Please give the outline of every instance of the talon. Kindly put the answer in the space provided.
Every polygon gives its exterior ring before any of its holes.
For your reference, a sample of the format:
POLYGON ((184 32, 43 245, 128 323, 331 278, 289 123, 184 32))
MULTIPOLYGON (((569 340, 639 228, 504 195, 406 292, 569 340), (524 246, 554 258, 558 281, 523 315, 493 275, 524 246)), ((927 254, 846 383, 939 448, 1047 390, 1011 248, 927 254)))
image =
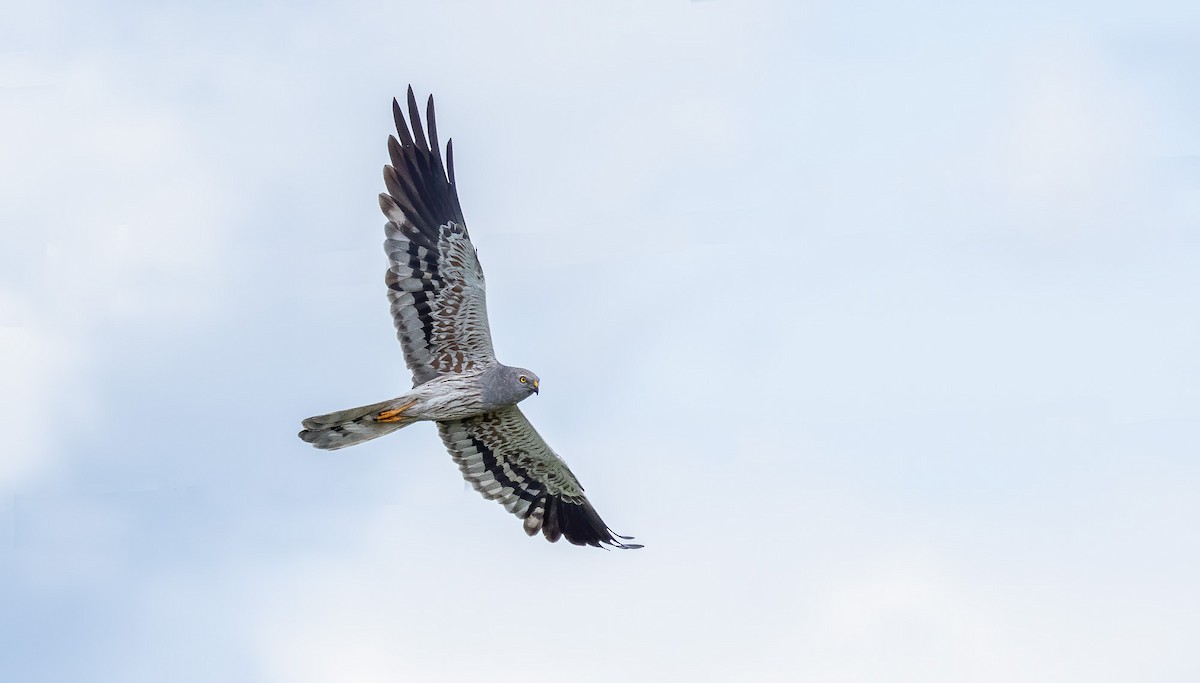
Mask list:
POLYGON ((379 413, 374 418, 376 422, 396 422, 401 421, 406 410, 413 406, 418 401, 414 400, 398 408, 386 410, 379 413))

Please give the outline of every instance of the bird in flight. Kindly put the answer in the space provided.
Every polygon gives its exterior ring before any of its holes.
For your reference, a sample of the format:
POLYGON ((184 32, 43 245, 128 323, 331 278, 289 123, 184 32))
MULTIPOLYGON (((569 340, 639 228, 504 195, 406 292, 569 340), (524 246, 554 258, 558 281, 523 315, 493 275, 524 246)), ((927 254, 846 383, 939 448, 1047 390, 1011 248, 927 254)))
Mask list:
POLYGON ((390 163, 383 169, 387 192, 379 195, 380 206, 387 219, 384 245, 390 264, 385 278, 392 316, 414 385, 411 391, 386 401, 305 419, 299 437, 319 449, 336 450, 382 436, 419 421, 435 421, 443 442, 468 482, 487 499, 495 500, 520 519, 528 535, 542 534, 552 543, 564 537, 572 544, 632 549, 643 547, 611 531, 586 498, 583 487, 561 458, 547 445, 516 405, 539 391, 540 381, 535 372, 502 364, 495 358, 486 310, 484 277, 464 221, 455 183, 452 140, 446 144, 445 166, 439 148, 432 95, 427 104, 428 138, 423 127, 411 85, 406 96, 411 132, 399 103, 393 98, 393 113, 399 138, 388 136, 390 163))

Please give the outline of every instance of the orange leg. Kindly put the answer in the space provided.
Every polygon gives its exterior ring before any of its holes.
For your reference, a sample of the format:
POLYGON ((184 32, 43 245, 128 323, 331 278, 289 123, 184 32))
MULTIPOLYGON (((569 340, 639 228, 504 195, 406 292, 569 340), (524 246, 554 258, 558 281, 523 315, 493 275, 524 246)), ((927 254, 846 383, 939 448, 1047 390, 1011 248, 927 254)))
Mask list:
POLYGON ((415 399, 398 408, 382 411, 375 416, 375 421, 380 422, 398 422, 404 419, 403 415, 405 411, 414 405, 418 401, 415 399))

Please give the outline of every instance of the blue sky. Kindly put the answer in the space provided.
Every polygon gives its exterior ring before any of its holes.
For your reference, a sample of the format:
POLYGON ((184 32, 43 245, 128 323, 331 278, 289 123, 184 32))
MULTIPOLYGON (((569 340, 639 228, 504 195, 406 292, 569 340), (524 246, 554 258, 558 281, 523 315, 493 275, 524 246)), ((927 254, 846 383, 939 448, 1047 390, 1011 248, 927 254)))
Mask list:
POLYGON ((1200 630, 1198 499, 1200 224, 1200 10, 1192 3, 778 3, 705 2, 525 3, 162 4, 54 2, 15 8, 0 34, 0 298, 0 679, 19 681, 516 681, 549 674, 581 681, 1194 681, 1200 672, 1192 635, 1200 630), (491 325, 501 359, 536 370, 544 387, 524 410, 581 479, 605 521, 648 547, 612 554, 525 538, 517 521, 466 487, 429 424, 338 453, 317 452, 294 437, 302 417, 398 395, 409 382, 387 312, 379 208, 391 100, 409 85, 438 98, 440 135, 454 138, 463 207, 488 278, 491 325))

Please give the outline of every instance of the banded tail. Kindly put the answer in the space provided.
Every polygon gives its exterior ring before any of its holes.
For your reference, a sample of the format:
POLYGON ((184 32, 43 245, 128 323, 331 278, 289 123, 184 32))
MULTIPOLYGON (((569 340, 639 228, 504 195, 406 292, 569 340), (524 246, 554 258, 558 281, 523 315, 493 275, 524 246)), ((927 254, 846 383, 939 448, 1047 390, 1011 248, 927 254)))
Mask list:
POLYGON ((302 420, 303 429, 297 436, 319 449, 336 450, 380 437, 416 422, 419 418, 405 417, 403 413, 417 401, 403 397, 378 403, 335 412, 302 420))

